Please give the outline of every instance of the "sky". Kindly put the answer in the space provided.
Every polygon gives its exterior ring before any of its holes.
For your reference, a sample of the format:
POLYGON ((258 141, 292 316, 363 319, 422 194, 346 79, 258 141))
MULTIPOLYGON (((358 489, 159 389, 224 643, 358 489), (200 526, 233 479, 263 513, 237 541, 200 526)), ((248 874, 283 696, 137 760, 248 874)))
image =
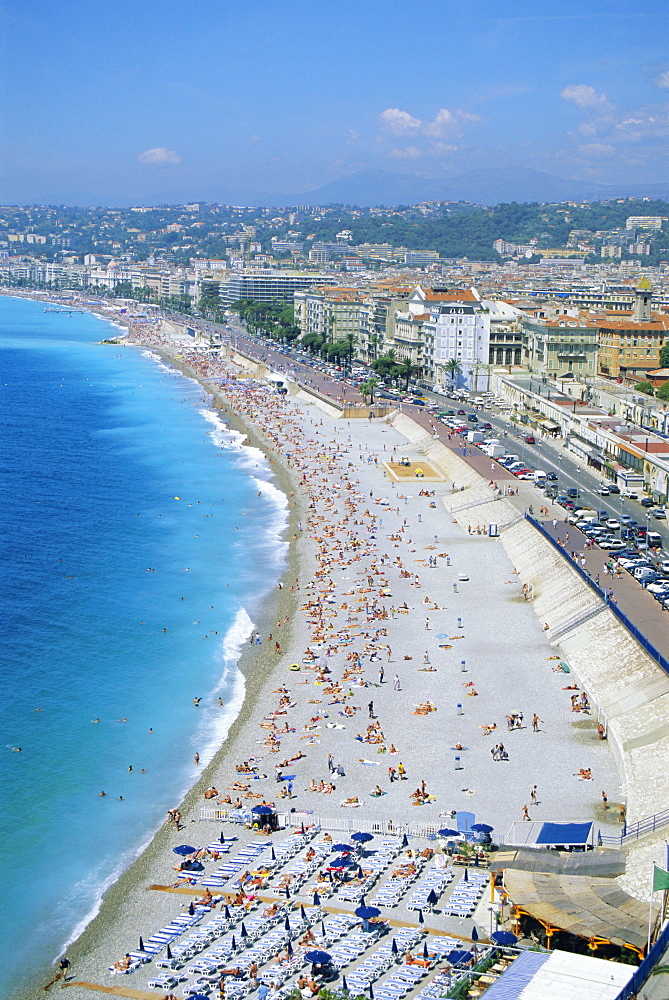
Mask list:
POLYGON ((163 0, 0 0, 0 204, 121 205, 202 199, 238 201, 252 194, 298 194, 360 171, 387 171, 431 179, 453 177, 475 169, 524 166, 559 177, 613 183, 669 180, 669 0, 163 0))

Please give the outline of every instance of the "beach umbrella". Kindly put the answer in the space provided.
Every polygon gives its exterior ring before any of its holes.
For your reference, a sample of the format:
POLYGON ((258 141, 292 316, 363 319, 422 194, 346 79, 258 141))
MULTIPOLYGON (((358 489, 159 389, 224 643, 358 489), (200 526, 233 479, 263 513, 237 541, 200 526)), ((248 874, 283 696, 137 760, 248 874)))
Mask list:
POLYGON ((427 897, 427 903, 431 906, 435 906, 438 901, 438 897, 434 890, 430 890, 430 891, 427 897))
POLYGON ((236 939, 234 933, 231 939, 231 952, 235 951, 237 946, 236 943, 236 939))
POLYGON ((290 891, 288 886, 286 886, 285 889, 285 895, 287 899, 290 899, 291 898, 290 891))
POLYGON ((381 912, 379 908, 372 906, 362 905, 354 910, 355 915, 366 921, 374 917, 379 916, 381 912))
POLYGON ((351 853, 354 849, 351 845, 343 843, 333 845, 332 850, 345 853, 351 853))
POLYGON ((273 808, 265 804, 261 804, 253 807, 251 811, 253 814, 260 815, 268 815, 274 812, 273 808))
POLYGON ((319 949, 316 949, 306 952, 305 957, 307 961, 315 965, 325 965, 330 963, 332 956, 328 953, 319 949))
POLYGON ((424 919, 422 909, 418 909, 418 923, 422 925, 424 923, 424 919))
POLYGON ((373 988, 371 982, 369 985, 369 996, 370 1000, 374 1000, 373 988))
POLYGON ((320 904, 320 896, 318 892, 314 892, 313 899, 313 905, 315 906, 319 906, 320 904))
POLYGON ((427 944, 427 941, 424 942, 423 951, 423 958, 428 960, 429 956, 427 944))
POLYGON ((291 928, 290 920, 288 915, 287 914, 284 923, 284 929, 290 932, 291 928))
POLYGON ((272 846, 271 853, 271 860, 274 861, 276 860, 276 857, 274 848, 272 846))
POLYGON ((229 920, 231 917, 228 905, 226 903, 224 910, 224 915, 226 920, 229 920))
POLYGON ((188 1000, 210 1000, 210 998, 204 994, 200 993, 196 994, 189 994, 188 1000))
POLYGON ((451 828, 443 828, 438 831, 438 836, 448 837, 459 836, 459 831, 451 828))
POLYGON ((300 904, 300 915, 301 919, 306 920, 306 913, 303 904, 300 904))
POLYGON ((479 935, 476 926, 474 926, 472 930, 471 939, 476 943, 479 939, 479 935))
POLYGON ((244 922, 241 923, 240 932, 240 938, 244 938, 248 936, 248 932, 245 926, 244 922))
POLYGON ((512 932, 502 930, 500 931, 495 931, 491 936, 492 940, 496 943, 502 946, 512 946, 517 944, 518 938, 512 932))
POLYGON ((189 915, 193 916, 195 914, 195 910, 192 900, 189 904, 188 911, 189 915))
POLYGON ((167 944, 166 953, 166 957, 168 960, 172 960, 173 956, 169 942, 167 944))
POLYGON ((468 882, 468 870, 466 866, 465 869, 463 879, 463 881, 468 882))
POLYGON ((359 843, 366 843, 373 840, 373 836, 366 832, 358 832, 353 834, 350 839, 359 843))
POLYGON ((391 953, 395 955, 398 954, 398 948, 397 943, 395 938, 393 936, 391 947, 391 953))
POLYGON ((196 853, 197 848, 189 845, 181 845, 173 848, 173 852, 178 854, 182 856, 185 856, 196 853))
POLYGON ((493 827, 489 825, 484 823, 472 825, 471 830, 475 832, 482 833, 489 833, 493 832, 493 827))
POLYGON ((323 919, 321 922, 321 936, 324 937, 326 936, 326 931, 323 919))
POLYGON ((342 976, 341 985, 341 987, 344 992, 348 992, 348 987, 345 976, 342 976))
POLYGON ((291 941, 289 940, 286 947, 287 954, 291 957, 292 957, 293 953, 293 947, 291 941))
POLYGON ((305 830, 304 825, 305 824, 301 823, 301 829, 300 831, 302 836, 304 836, 306 831, 305 830))
POLYGON ((437 633, 436 636, 439 639, 447 638, 447 634, 445 633, 437 633))
POLYGON ((140 934, 139 941, 139 951, 144 951, 144 944, 142 936, 140 934))
POLYGON ((447 957, 452 966, 456 966, 463 964, 470 960, 472 956, 471 952, 458 950, 450 951, 447 957))
POLYGON ((406 835, 406 834, 403 835, 402 844, 402 848, 404 848, 408 847, 408 839, 406 835))
POLYGON ((222 830, 219 838, 219 842, 222 844, 225 844, 225 837, 223 832, 222 830))

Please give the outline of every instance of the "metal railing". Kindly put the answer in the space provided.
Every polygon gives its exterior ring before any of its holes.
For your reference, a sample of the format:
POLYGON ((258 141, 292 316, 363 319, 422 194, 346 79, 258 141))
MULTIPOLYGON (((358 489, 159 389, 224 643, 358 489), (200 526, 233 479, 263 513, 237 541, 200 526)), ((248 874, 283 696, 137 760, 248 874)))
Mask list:
POLYGON ((652 970, 659 962, 669 944, 669 923, 661 931, 649 950, 648 954, 634 972, 630 980, 617 995, 616 1000, 630 1000, 637 995, 651 974, 652 970))
POLYGON ((656 648, 633 622, 617 605, 610 592, 600 586, 591 576, 588 571, 584 569, 573 559, 569 553, 534 516, 526 513, 525 518, 530 523, 547 539, 569 564, 605 603, 608 608, 646 652, 669 675, 669 659, 656 648))

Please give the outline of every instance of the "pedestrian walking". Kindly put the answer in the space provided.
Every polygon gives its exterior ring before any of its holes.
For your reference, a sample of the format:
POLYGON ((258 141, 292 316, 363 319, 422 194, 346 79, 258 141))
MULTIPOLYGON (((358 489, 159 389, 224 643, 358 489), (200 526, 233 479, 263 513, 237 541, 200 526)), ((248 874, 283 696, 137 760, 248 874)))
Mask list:
POLYGON ((536 784, 531 788, 530 799, 531 804, 535 805, 538 803, 537 792, 537 786, 536 784))
POLYGON ((393 783, 395 780, 395 769, 393 766, 389 766, 388 769, 388 775, 390 783, 393 783))
POLYGON ((523 807, 523 818, 522 816, 523 821, 531 821, 531 817, 529 816, 528 807, 526 803, 523 807))
POLYGON ((398 674, 396 674, 394 678, 393 685, 393 689, 398 692, 401 688, 401 686, 400 679, 398 674))
POLYGON ((430 664, 429 654, 427 650, 426 650, 424 654, 424 658, 423 662, 427 665, 430 664))
POLYGON ((328 769, 330 773, 332 773, 334 769, 335 765, 334 764, 334 758, 331 752, 328 755, 328 769))
POLYGON ((428 616, 425 620, 425 629, 428 630, 429 630, 430 626, 430 620, 428 616))
POLYGON ((401 761, 398 765, 398 770, 399 780, 406 780, 406 769, 401 761))
POLYGON ((385 675, 383 666, 382 665, 379 669, 379 685, 383 684, 385 675))
POLYGON ((369 718, 372 719, 374 718, 374 705, 373 701, 370 701, 368 705, 368 710, 369 718))
POLYGON ((606 791, 602 791, 601 796, 602 798, 604 812, 608 809, 608 797, 605 792, 606 791))
POLYGON ((534 733, 539 732, 539 724, 543 722, 535 712, 532 719, 532 729, 534 733))

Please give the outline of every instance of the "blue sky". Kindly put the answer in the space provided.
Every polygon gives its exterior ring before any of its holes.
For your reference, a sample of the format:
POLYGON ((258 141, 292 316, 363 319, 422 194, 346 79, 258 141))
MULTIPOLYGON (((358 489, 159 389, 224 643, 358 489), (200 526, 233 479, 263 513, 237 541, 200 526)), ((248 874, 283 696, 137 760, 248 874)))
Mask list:
POLYGON ((0 202, 9 203, 125 204, 201 197, 224 200, 245 192, 299 193, 361 170, 383 170, 432 178, 450 177, 473 169, 523 165, 557 176, 606 182, 667 180, 669 172, 669 2, 663 0, 261 0, 0 0, 0 202))

